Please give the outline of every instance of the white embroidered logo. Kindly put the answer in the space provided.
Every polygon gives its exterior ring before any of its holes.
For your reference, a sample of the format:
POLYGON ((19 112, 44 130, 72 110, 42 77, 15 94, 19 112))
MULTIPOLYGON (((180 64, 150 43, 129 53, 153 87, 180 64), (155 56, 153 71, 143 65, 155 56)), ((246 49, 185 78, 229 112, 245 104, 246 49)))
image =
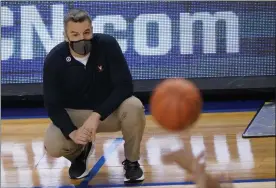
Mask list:
POLYGON ((99 65, 98 68, 99 72, 102 72, 103 70, 103 69, 102 65, 99 65))
POLYGON ((71 57, 69 55, 67 58, 66 56, 66 61, 69 62, 71 61, 71 57))

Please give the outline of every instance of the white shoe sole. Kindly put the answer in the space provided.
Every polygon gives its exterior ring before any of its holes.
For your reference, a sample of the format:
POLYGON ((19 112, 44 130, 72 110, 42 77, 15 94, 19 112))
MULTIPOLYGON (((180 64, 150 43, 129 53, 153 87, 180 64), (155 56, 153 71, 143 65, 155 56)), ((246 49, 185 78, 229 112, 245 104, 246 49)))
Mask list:
POLYGON ((127 179, 125 176, 124 181, 125 182, 130 182, 143 181, 144 179, 144 173, 140 178, 133 180, 127 179))
MULTIPOLYGON (((93 154, 95 150, 94 144, 93 142, 87 158, 86 163, 86 171, 80 176, 73 179, 81 179, 88 175, 90 171, 90 169, 88 167, 88 158, 93 154)), ((70 177, 71 179, 73 178, 71 177, 70 177)))

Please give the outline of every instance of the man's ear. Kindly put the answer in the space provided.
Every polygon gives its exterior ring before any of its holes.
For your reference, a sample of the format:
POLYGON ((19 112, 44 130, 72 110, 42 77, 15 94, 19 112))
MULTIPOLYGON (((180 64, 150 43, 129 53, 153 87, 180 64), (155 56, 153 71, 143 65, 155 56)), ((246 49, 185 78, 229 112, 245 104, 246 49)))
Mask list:
POLYGON ((65 34, 65 30, 63 33, 64 39, 66 42, 69 42, 67 35, 65 34))

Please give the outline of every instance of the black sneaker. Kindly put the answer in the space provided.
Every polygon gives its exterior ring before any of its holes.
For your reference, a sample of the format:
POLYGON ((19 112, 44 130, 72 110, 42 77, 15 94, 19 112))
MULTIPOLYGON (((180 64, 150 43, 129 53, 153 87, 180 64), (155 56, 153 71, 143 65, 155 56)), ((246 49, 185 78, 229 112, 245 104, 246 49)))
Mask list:
POLYGON ((69 170, 69 175, 71 179, 80 179, 86 177, 89 173, 89 169, 87 168, 87 164, 88 158, 93 152, 94 148, 91 142, 84 147, 84 148, 81 154, 72 162, 70 167, 69 170))
POLYGON ((124 165, 125 175, 124 182, 131 183, 140 182, 144 180, 144 175, 142 169, 140 168, 140 164, 137 162, 131 162, 128 160, 124 160, 122 164, 124 165))

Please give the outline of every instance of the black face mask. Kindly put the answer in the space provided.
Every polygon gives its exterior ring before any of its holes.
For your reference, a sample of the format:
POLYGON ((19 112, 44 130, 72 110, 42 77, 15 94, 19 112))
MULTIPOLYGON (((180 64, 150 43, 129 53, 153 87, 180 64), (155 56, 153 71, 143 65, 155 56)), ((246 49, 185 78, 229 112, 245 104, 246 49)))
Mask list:
POLYGON ((70 46, 74 52, 75 51, 78 54, 82 55, 86 55, 87 54, 91 51, 92 45, 92 39, 88 39, 88 40, 70 41, 70 46))

